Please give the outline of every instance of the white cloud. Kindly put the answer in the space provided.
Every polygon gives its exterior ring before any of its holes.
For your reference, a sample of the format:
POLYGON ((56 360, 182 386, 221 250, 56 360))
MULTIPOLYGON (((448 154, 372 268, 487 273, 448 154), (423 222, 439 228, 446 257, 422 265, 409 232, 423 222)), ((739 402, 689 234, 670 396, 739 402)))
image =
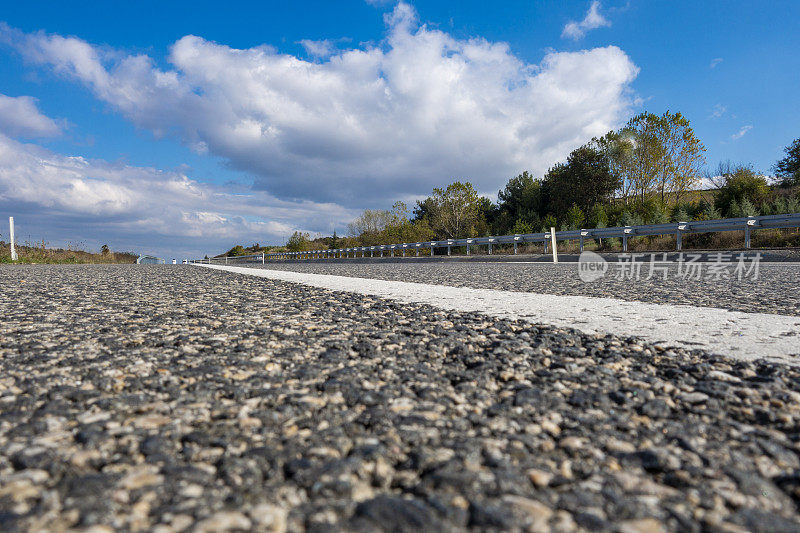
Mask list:
MULTIPOLYGON (((173 68, 161 71, 147 55, 128 55, 93 46, 79 39, 0 28, 0 39, 12 43, 25 57, 81 82, 139 127, 150 129, 158 136, 176 133, 196 151, 222 157, 234 168, 256 175, 255 186, 282 198, 301 198, 361 207, 387 205, 395 198, 423 194, 455 178, 470 179, 483 193, 500 189, 508 178, 525 169, 541 174, 576 146, 619 125, 628 114, 634 100, 629 87, 639 70, 623 51, 614 46, 574 52, 548 52, 539 64, 529 64, 514 55, 507 44, 476 38, 461 40, 417 22, 415 9, 402 2, 386 15, 387 37, 381 45, 338 51, 324 61, 314 62, 279 53, 267 46, 239 49, 187 35, 174 44, 168 59, 173 68)), ((594 14, 588 24, 599 23, 594 14)))
POLYGON ((720 118, 727 112, 727 107, 721 104, 716 104, 713 108, 712 110, 711 117, 715 119, 720 118))
POLYGON ((44 237, 65 241, 96 236, 98 240, 111 239, 145 251, 209 253, 222 251, 236 242, 283 243, 295 228, 306 231, 327 230, 331 221, 337 221, 340 228, 356 214, 333 204, 317 204, 306 201, 281 201, 262 191, 216 187, 193 180, 181 173, 60 155, 33 144, 25 144, 0 134, 0 210, 16 215, 37 240, 44 237), (166 249, 164 242, 174 244, 166 249))
POLYGON ((713 69, 717 66, 722 62, 723 62, 723 58, 719 57, 721 58, 715 58, 711 60, 709 67, 712 69, 713 69))
POLYGON ((334 43, 330 40, 311 40, 305 39, 298 42, 303 46, 309 56, 317 58, 327 58, 335 51, 334 43))
POLYGON ((741 127, 739 131, 730 136, 732 140, 737 140, 741 138, 750 131, 753 127, 752 125, 746 125, 742 127, 741 127))
POLYGON ((0 132, 13 137, 23 137, 27 138, 40 137, 53 137, 62 133, 62 124, 40 113, 36 105, 36 99, 29 96, 12 97, 0 94, 0 132))
POLYGON ((570 38, 576 40, 581 39, 588 31, 602 27, 607 27, 612 24, 600 13, 600 4, 599 0, 594 0, 591 4, 589 9, 583 20, 578 22, 574 21, 568 22, 564 27, 562 33, 562 38, 570 38))

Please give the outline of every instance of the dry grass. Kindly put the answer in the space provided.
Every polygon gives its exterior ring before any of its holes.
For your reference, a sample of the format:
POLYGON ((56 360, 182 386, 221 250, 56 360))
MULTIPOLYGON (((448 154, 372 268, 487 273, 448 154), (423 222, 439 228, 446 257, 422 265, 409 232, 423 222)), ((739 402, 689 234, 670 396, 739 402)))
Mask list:
POLYGON ((43 263, 60 264, 105 263, 135 263, 138 255, 128 252, 111 252, 107 254, 94 253, 79 249, 47 248, 46 243, 41 243, 36 245, 24 244, 15 246, 18 258, 15 262, 10 259, 10 244, 0 241, 0 263, 18 263, 39 264, 43 263))

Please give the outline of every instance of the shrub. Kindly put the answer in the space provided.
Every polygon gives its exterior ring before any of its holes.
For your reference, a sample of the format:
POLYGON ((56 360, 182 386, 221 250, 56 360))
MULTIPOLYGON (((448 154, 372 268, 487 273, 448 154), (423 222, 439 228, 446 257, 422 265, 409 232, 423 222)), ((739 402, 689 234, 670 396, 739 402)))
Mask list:
POLYGON ((551 227, 557 227, 558 225, 557 221, 554 215, 549 214, 544 218, 542 227, 544 232, 549 232, 551 227))
POLYGON ((672 222, 689 222, 692 218, 686 206, 684 205, 678 205, 674 210, 672 216, 672 222))
POLYGON ((566 223, 567 229, 572 230, 580 229, 584 221, 584 214, 582 210, 574 203, 568 211, 566 217, 566 223))
MULTIPOLYGON (((769 196, 770 190, 766 178, 758 174, 750 167, 739 166, 730 170, 723 178, 723 183, 716 193, 715 204, 720 213, 733 213, 733 204, 737 203, 741 211, 745 199, 753 206, 761 206, 769 196)), ((729 215, 733 216, 743 216, 741 215, 729 215)))
POLYGON ((525 234, 532 233, 535 231, 534 227, 530 224, 522 220, 523 219, 518 219, 515 223, 511 231, 514 234, 525 234))
POLYGON ((620 226, 628 226, 643 225, 644 223, 640 215, 632 213, 628 211, 624 211, 620 219, 620 226))

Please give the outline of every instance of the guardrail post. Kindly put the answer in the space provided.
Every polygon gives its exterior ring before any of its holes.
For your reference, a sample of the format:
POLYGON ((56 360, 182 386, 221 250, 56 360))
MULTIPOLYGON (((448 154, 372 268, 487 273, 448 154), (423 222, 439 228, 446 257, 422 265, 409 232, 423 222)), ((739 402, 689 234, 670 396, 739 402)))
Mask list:
POLYGON ((516 255, 518 252, 518 245, 516 241, 515 241, 513 245, 514 254, 516 255))
POLYGON ((466 255, 470 256, 470 246, 468 243, 466 246, 466 255))
POLYGON ((679 225, 676 230, 676 250, 681 252, 682 248, 682 232, 679 225))
POLYGON ((549 236, 545 233, 543 242, 544 244, 544 254, 547 254, 548 250, 548 240, 549 236))
POLYGON ((451 247, 449 244, 447 247, 447 255, 450 256, 451 256, 451 247))
POLYGON ((419 257, 420 255, 420 248, 418 245, 416 248, 416 257, 419 257))
POLYGON ((751 247, 751 228, 759 226, 757 217, 750 216, 746 222, 745 229, 745 248, 750 249, 751 247))
POLYGON ((623 231, 623 251, 626 252, 628 251, 628 241, 627 226, 623 231))
POLYGON ((585 251, 584 250, 584 236, 583 234, 584 230, 582 227, 580 230, 579 250, 581 252, 585 251))
POLYGON ((225 256, 225 263, 227 266, 228 262, 228 258, 229 257, 225 256))
POLYGON ((265 255, 263 251, 261 255, 261 260, 262 264, 265 264, 265 255))
POLYGON ((492 255, 492 243, 489 243, 488 246, 488 255, 492 255))
POLYGON ((555 229, 556 228, 552 227, 551 226, 550 237, 551 235, 552 247, 553 263, 558 263, 556 234, 555 229))

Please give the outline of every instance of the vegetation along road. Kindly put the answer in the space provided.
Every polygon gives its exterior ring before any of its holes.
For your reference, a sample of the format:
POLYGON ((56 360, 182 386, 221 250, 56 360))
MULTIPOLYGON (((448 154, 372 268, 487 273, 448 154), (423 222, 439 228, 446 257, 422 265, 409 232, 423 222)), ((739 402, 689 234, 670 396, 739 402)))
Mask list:
MULTIPOLYGON (((81 528, 97 525, 126 530, 183 531, 345 529, 365 531, 388 527, 395 530, 520 529, 574 531, 797 531, 800 496, 800 369, 790 364, 729 358, 690 348, 657 346, 644 340, 423 305, 192 266, 65 265, 0 267, 0 527, 3 531, 81 528)), ((503 267, 487 281, 515 291, 606 293, 625 299, 662 299, 649 283, 629 290, 608 281, 582 287, 550 265, 503 267)), ((797 279, 795 271, 766 266, 758 283, 765 296, 762 312, 797 317, 797 308, 770 296, 782 280, 797 279)), ((459 266, 446 281, 435 266, 417 271, 419 280, 474 286, 487 267, 459 266)), ((676 295, 714 291, 721 304, 752 311, 759 300, 732 289, 698 285, 692 290, 675 286, 676 295)), ((358 274, 415 281, 412 271, 380 265, 358 274)))

